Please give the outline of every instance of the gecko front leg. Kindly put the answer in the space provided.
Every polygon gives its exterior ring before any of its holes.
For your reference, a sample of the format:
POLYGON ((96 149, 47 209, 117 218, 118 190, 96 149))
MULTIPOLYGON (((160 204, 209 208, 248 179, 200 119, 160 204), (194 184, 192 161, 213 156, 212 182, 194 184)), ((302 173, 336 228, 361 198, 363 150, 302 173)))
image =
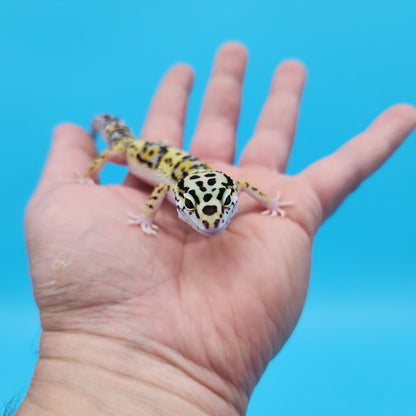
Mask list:
POLYGON ((266 194, 246 181, 238 181, 236 182, 238 193, 244 191, 251 195, 255 199, 262 205, 267 209, 261 213, 264 215, 268 215, 275 216, 279 215, 283 217, 287 214, 283 208, 285 207, 293 205, 293 201, 280 201, 280 192, 278 192, 275 198, 271 198, 266 194))
POLYGON ((94 159, 86 173, 82 175, 79 175, 78 180, 81 183, 94 183, 94 181, 98 179, 98 175, 103 168, 107 162, 112 162, 118 164, 125 164, 126 160, 126 145, 123 139, 112 147, 106 150, 100 155, 94 159))
POLYGON ((136 225, 140 225, 143 232, 148 235, 156 235, 158 226, 153 223, 153 219, 157 211, 160 207, 167 193, 173 193, 173 186, 163 183, 156 186, 153 191, 147 203, 143 214, 139 215, 128 213, 130 219, 127 224, 136 225))

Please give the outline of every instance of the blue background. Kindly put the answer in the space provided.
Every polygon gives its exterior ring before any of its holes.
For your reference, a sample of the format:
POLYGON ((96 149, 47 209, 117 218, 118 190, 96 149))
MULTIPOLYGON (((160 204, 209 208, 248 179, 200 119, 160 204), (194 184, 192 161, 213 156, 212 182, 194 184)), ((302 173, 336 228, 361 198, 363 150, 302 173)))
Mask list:
MULTIPOLYGON (((179 61, 191 63, 197 74, 187 125, 188 141, 194 126, 215 51, 226 40, 235 39, 246 43, 250 53, 239 134, 240 150, 250 136, 276 64, 289 57, 299 58, 308 67, 308 78, 290 170, 294 174, 311 162, 329 153, 363 129, 385 108, 400 101, 416 104, 416 3, 412 1, 355 0, 227 1, 108 1, 22 1, 0 0, 0 114, 2 161, 0 300, 0 405, 20 392, 23 397, 36 361, 40 330, 37 311, 32 298, 24 238, 23 222, 24 208, 35 187, 49 148, 51 129, 61 121, 72 121, 88 127, 91 117, 101 111, 119 114, 138 132, 160 78, 171 65, 179 61)), ((255 391, 247 415, 416 415, 416 286, 415 235, 416 138, 414 133, 385 166, 356 191, 318 233, 315 243, 311 284, 304 312, 294 333, 283 350, 271 364, 255 391)), ((110 168, 105 172, 109 180, 121 180, 122 171, 110 168)))

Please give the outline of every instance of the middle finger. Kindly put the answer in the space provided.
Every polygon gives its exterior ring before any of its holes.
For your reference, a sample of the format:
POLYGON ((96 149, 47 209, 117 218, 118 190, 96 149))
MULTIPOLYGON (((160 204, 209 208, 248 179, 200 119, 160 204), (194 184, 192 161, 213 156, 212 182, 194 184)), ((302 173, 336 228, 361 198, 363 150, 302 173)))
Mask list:
POLYGON ((247 58, 246 49, 238 43, 228 43, 221 47, 217 54, 210 81, 205 96, 196 131, 191 148, 192 153, 196 156, 205 159, 214 159, 232 163, 234 156, 236 131, 240 110, 242 85, 244 76, 247 58))

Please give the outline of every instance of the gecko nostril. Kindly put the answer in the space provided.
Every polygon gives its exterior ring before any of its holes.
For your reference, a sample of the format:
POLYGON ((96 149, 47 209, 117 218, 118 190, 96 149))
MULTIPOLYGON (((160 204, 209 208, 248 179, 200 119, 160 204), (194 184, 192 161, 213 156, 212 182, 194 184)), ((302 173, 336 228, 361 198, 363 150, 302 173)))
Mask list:
POLYGON ((214 205, 208 205, 204 207, 203 208, 202 210, 205 215, 209 216, 214 215, 217 211, 217 207, 214 205))

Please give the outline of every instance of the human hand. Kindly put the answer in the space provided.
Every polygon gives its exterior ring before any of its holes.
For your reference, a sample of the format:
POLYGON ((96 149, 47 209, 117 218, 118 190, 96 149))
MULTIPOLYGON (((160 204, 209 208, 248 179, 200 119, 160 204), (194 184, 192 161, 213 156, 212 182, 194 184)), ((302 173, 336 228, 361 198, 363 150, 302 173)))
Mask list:
MULTIPOLYGON (((190 152, 235 179, 244 179, 273 196, 279 189, 285 200, 295 201, 285 219, 259 215, 260 206, 242 194, 239 202, 239 211, 225 231, 216 237, 204 238, 177 218, 176 210, 166 202, 156 218, 159 229, 157 237, 145 236, 138 227, 127 226, 127 212, 141 210, 151 190, 129 174, 123 185, 93 186, 70 183, 74 170, 85 171, 97 153, 92 140, 84 130, 74 125, 63 125, 56 129, 52 151, 39 187, 27 210, 27 238, 35 297, 40 310, 43 331, 37 375, 31 389, 33 398, 41 391, 35 380, 42 380, 41 386, 57 380, 67 394, 80 385, 85 396, 122 405, 119 415, 139 412, 128 401, 140 396, 140 403, 145 402, 142 386, 157 386, 161 414, 171 399, 159 397, 167 393, 185 401, 190 414, 244 414, 250 394, 269 362, 287 340, 299 317, 307 292, 313 236, 321 224, 360 183, 383 163, 416 125, 416 109, 405 105, 392 107, 376 119, 370 127, 330 156, 315 163, 296 176, 284 176, 294 136, 298 110, 305 74, 302 64, 292 61, 283 63, 277 70, 266 102, 253 135, 242 154, 239 166, 232 166, 246 59, 245 49, 237 44, 226 44, 218 53, 190 152), (92 367, 118 378, 117 385, 126 385, 129 395, 108 388, 99 372, 83 370, 92 367), (68 361, 79 370, 67 377, 68 361), (62 364, 58 372, 53 362, 62 364)), ((184 119, 193 76, 188 66, 180 65, 168 72, 155 97, 141 137, 158 140, 168 139, 176 146, 181 146, 184 119)), ((180 409, 182 402, 166 410, 180 409)))

